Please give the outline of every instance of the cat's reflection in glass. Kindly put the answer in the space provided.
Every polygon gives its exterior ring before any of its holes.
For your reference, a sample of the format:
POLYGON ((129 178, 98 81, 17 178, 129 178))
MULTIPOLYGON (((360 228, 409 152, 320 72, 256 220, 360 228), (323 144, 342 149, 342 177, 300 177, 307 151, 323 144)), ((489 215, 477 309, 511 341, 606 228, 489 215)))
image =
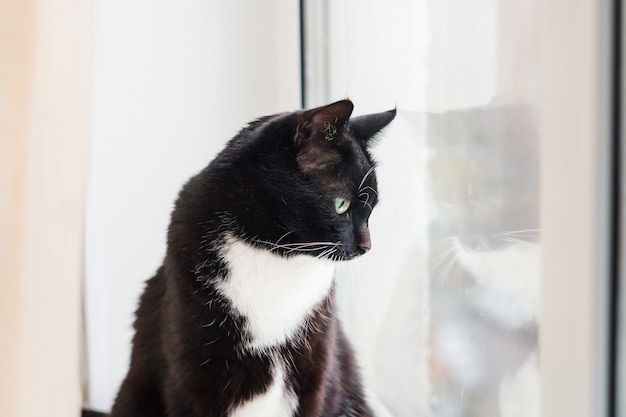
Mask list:
POLYGON ((435 416, 507 415, 506 406, 527 412, 518 415, 539 415, 539 377, 536 349, 539 306, 541 248, 539 242, 538 199, 538 148, 537 113, 533 108, 516 100, 494 100, 488 106, 428 115, 426 136, 431 154, 428 166, 431 209, 434 218, 429 231, 431 244, 430 265, 432 322, 431 327, 431 381, 433 393, 433 411, 435 416))

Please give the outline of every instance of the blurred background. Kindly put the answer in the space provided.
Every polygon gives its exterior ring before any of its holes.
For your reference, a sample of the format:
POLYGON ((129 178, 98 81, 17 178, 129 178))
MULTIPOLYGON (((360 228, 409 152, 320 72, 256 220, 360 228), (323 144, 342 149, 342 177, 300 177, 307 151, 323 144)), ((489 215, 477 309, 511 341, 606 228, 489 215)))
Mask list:
POLYGON ((179 189, 190 176, 200 171, 240 128, 256 117, 351 98, 357 115, 397 108, 397 117, 375 148, 381 201, 371 220, 373 248, 369 255, 337 270, 339 311, 359 357, 368 396, 378 416, 486 417, 587 416, 619 411, 618 358, 617 304, 618 260, 616 225, 619 215, 616 196, 619 141, 613 95, 620 85, 607 49, 618 21, 608 19, 609 2, 578 1, 567 17, 559 13, 564 1, 448 0, 368 0, 158 1, 0 0, 0 416, 78 416, 81 409, 108 411, 128 367, 133 316, 143 284, 162 262, 169 215, 179 189))

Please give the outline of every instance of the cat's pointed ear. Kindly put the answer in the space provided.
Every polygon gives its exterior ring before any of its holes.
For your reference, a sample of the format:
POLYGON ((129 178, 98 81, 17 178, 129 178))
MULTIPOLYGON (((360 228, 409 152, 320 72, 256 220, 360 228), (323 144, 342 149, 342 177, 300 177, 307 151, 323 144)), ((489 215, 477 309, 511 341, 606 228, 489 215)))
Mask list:
POLYGON ((329 105, 309 110, 300 114, 294 138, 294 142, 298 148, 297 161, 302 171, 309 174, 314 175, 340 163, 341 156, 335 145, 342 136, 353 109, 353 103, 347 99, 329 105))
POLYGON ((294 141, 298 146, 310 140, 317 141, 332 141, 337 138, 340 137, 353 110, 353 103, 349 100, 343 100, 331 104, 306 111, 301 114, 297 127, 294 141))
POLYGON ((372 138, 391 122, 396 117, 396 108, 385 112, 360 116, 351 119, 350 125, 356 138, 365 143, 368 144, 372 138))

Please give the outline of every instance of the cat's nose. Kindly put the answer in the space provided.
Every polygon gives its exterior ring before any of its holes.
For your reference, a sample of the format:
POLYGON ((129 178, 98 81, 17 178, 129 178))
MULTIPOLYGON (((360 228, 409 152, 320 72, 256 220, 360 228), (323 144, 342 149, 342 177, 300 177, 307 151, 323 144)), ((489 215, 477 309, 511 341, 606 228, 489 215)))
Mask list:
POLYGON ((369 242, 365 243, 359 243, 358 248, 358 250, 360 254, 364 254, 368 251, 370 250, 371 246, 369 242))
POLYGON ((369 229, 366 225, 360 228, 360 230, 359 237, 357 245, 359 254, 363 254, 370 250, 371 248, 371 241, 370 236, 369 229))

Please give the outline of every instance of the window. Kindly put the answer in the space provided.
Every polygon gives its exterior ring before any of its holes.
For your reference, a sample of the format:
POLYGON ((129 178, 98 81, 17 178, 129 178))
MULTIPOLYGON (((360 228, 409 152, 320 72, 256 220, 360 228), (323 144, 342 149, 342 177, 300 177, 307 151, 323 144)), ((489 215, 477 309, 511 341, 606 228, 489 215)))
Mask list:
POLYGON ((335 2, 304 2, 305 100, 307 107, 349 96, 361 113, 397 106, 398 116, 376 149, 381 202, 372 218, 373 249, 368 257, 344 271, 339 293, 346 325, 360 355, 365 378, 380 415, 485 416, 600 415, 606 404, 608 256, 608 165, 609 119, 595 109, 608 107, 608 57, 604 54, 607 4, 583 4, 573 9, 566 3, 547 5, 535 0, 513 2, 442 0, 381 2, 348 0, 335 2), (571 51, 565 45, 586 45, 571 51), (556 10, 572 11, 566 16, 556 10))
MULTIPOLYGON (((398 107, 398 116, 375 149, 381 202, 371 218, 373 249, 365 258, 340 271, 338 295, 346 328, 357 348, 369 394, 380 416, 547 416, 607 416, 608 265, 610 218, 608 214, 609 59, 606 53, 608 1, 399 0, 395 1, 353 0, 303 1, 303 80, 306 108, 350 96, 360 114, 398 107)), ((300 91, 297 42, 299 32, 296 2, 275 1, 243 5, 233 3, 197 4, 186 7, 153 4, 149 14, 139 2, 102 2, 94 11, 95 28, 92 150, 86 224, 86 306, 90 404, 94 409, 107 410, 126 371, 133 313, 143 282, 153 273, 163 254, 168 213, 180 184, 204 165, 229 137, 251 118, 298 107, 300 91), (140 258, 127 248, 141 247, 140 258)))

